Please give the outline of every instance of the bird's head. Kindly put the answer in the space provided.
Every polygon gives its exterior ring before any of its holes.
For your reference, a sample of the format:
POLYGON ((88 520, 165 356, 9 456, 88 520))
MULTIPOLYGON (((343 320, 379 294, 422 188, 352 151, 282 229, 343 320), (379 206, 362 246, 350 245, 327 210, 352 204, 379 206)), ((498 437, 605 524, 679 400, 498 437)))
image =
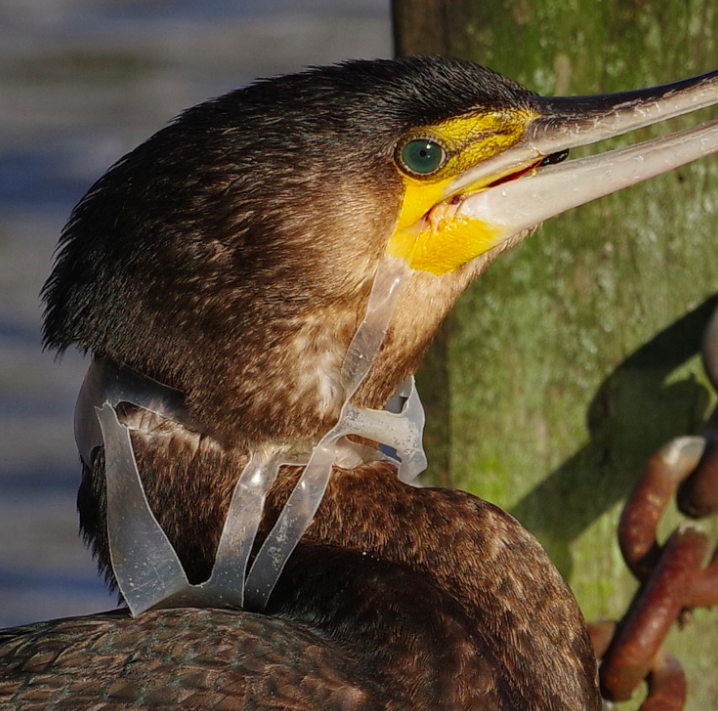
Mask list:
MULTIPOLYGON (((335 421, 344 398, 338 374, 351 339, 363 317, 378 262, 386 256, 404 261, 411 268, 382 350, 358 397, 359 403, 380 406, 403 379, 414 370, 443 317, 466 286, 503 250, 527 236, 542 219, 680 163, 657 159, 651 173, 644 149, 642 175, 620 167, 637 159, 600 156, 595 166, 573 161, 557 166, 569 149, 717 101, 716 79, 709 77, 666 88, 624 95, 566 99, 543 99, 494 72, 468 62, 439 58, 413 58, 405 60, 356 61, 261 82, 192 108, 119 161, 90 190, 75 209, 62 236, 58 261, 44 291, 46 303, 45 343, 62 351, 72 345, 106 356, 183 392, 193 417, 224 445, 288 437, 313 439, 335 421)), ((681 139, 682 163, 715 149, 715 131, 702 141, 681 139)))
MULTIPOLYGON (((465 62, 421 58, 409 61, 355 62, 261 82, 190 109, 111 168, 77 206, 65 230, 58 262, 45 290, 47 305, 46 344, 62 350, 75 343, 183 391, 197 419, 224 443, 289 436, 312 437, 329 428, 343 400, 338 374, 350 341, 363 316, 379 259, 388 252, 408 261, 410 232, 439 211, 446 185, 468 167, 518 141, 530 113, 531 93, 497 74, 465 62)), ((464 246, 452 256, 436 241, 406 288, 379 368, 363 399, 379 406, 415 365, 447 310, 478 268, 462 266, 483 251, 464 246)))

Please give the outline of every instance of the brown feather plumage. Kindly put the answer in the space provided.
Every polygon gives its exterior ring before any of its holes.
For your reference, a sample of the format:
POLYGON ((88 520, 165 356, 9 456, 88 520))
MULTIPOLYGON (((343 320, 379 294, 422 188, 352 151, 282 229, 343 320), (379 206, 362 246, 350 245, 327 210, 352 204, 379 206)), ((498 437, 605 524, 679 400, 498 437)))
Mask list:
MULTIPOLYGON (((408 129, 465 113, 531 105, 532 93, 485 69, 458 60, 415 58, 403 61, 357 62, 260 83, 190 110, 113 167, 77 206, 63 235, 58 261, 46 288, 46 345, 61 350, 74 346, 98 353, 182 391, 198 433, 133 407, 122 408, 121 420, 134 427, 133 442, 149 502, 194 583, 208 578, 232 491, 252 447, 276 440, 313 442, 334 424, 345 397, 335 376, 364 312, 376 267, 396 223, 403 187, 393 156, 397 141, 408 129)), ((337 468, 317 515, 282 574, 265 613, 188 609, 151 611, 132 620, 123 613, 39 624, 0 633, 0 707, 29 709, 220 709, 522 711, 596 711, 600 707, 594 660, 581 616, 571 593, 536 541, 510 515, 466 493, 403 486, 388 463, 373 463, 348 472, 337 468)), ((413 271, 406 281, 382 350, 354 402, 380 408, 399 383, 414 370, 443 318, 467 286, 509 243, 444 276, 413 271)), ((78 499, 83 531, 107 577, 112 577, 107 547, 103 455, 85 469, 78 499)), ((266 535, 298 477, 297 468, 284 468, 270 495, 257 542, 266 535)))

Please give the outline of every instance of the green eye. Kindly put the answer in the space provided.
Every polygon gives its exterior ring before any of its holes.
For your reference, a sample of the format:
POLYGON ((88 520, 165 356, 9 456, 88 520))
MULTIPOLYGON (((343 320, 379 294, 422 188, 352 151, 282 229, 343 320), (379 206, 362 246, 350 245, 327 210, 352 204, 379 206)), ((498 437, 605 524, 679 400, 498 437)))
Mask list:
POLYGON ((417 139, 408 142, 401 148, 400 155, 400 164, 410 173, 421 175, 427 175, 436 171, 444 164, 446 156, 444 149, 440 144, 428 139, 417 139))

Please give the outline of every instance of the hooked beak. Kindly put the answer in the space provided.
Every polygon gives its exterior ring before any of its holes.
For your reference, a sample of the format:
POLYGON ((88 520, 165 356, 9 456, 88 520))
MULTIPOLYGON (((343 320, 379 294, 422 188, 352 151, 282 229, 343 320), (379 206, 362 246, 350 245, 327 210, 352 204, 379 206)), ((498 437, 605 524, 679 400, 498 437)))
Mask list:
POLYGON ((718 70, 700 76, 659 87, 623 93, 582 97, 536 97, 534 108, 540 116, 528 124, 521 139, 509 149, 483 162, 459 176, 447 186, 446 197, 464 195, 456 206, 455 217, 479 221, 497 235, 495 245, 530 229, 545 220, 570 209, 718 151, 718 120, 618 150, 553 165, 546 159, 574 147, 587 145, 718 103, 718 70), (483 185, 487 187, 471 192, 471 186, 483 185), (505 176, 492 184, 490 176, 505 176))

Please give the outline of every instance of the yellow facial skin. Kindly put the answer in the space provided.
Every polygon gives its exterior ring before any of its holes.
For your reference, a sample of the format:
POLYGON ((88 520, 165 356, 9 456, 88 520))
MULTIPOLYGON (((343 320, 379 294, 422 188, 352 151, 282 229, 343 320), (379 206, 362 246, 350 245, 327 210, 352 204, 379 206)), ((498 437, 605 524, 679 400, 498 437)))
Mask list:
MULTIPOLYGON (((507 109, 500 111, 457 118, 444 123, 411 131, 402 141, 400 147, 415 138, 429 139, 442 145, 448 156, 443 166, 429 176, 417 176, 401 170, 405 186, 404 198, 396 229, 386 248, 390 254, 404 259, 415 269, 439 275, 450 272, 495 246, 500 240, 500 230, 479 221, 455 216, 456 210, 452 209, 451 198, 447 198, 447 187, 459 175, 490 157, 511 147, 522 137, 526 125, 539 115, 528 110, 507 109)), ((480 191, 488 184, 502 177, 498 175, 486 179, 462 191, 463 195, 480 191)))

